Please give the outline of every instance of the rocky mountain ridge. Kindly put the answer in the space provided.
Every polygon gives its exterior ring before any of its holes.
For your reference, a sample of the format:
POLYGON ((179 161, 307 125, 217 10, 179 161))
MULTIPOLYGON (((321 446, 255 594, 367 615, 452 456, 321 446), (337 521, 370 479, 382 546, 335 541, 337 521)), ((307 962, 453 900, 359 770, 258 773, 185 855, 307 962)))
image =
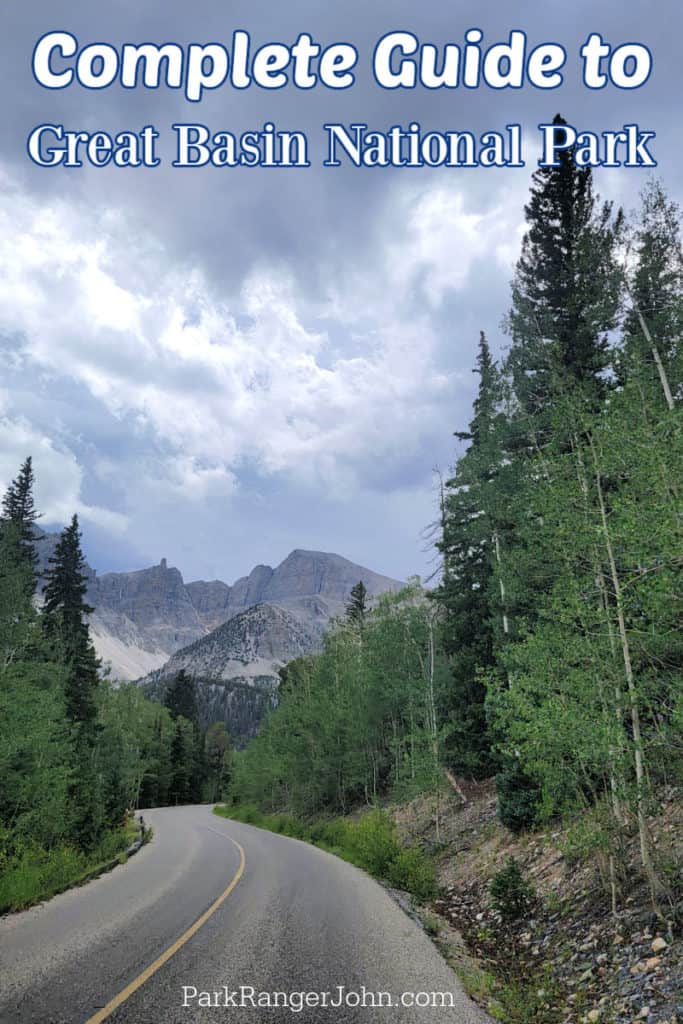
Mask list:
POLYGON ((200 720, 204 727, 215 721, 224 721, 236 745, 241 746, 255 734, 265 712, 275 703, 280 669, 293 659, 320 649, 322 638, 322 628, 311 627, 295 614, 285 608, 261 603, 241 612, 205 636, 178 651, 161 667, 138 682, 149 696, 163 701, 168 684, 182 671, 194 678, 196 689, 200 720))
MULTIPOLYGON (((88 566, 88 601, 95 609, 90 621, 91 634, 99 656, 110 666, 112 677, 124 680, 138 679, 162 668, 175 653, 210 635, 214 630, 259 605, 286 610, 291 649, 315 650, 327 621, 341 613, 351 588, 362 579, 371 599, 400 586, 399 582, 371 571, 334 554, 296 549, 275 568, 261 564, 231 586, 219 580, 185 582, 181 573, 162 559, 159 565, 131 572, 98 574, 88 566)), ((56 535, 38 531, 37 546, 40 574, 45 572, 56 543, 56 535)), ((261 613, 257 633, 264 625, 269 613, 261 613)), ((282 627, 282 619, 273 618, 270 624, 277 633, 276 622, 282 627)), ((258 676, 257 666, 244 677, 258 676)), ((274 656, 273 663, 283 660, 274 656)))
POLYGON ((267 604, 261 604, 241 612, 208 634, 176 652, 163 667, 152 674, 156 680, 173 678, 181 671, 198 678, 247 684, 276 685, 279 669, 288 662, 300 656, 320 649, 322 634, 321 630, 310 629, 302 619, 286 609, 267 604))

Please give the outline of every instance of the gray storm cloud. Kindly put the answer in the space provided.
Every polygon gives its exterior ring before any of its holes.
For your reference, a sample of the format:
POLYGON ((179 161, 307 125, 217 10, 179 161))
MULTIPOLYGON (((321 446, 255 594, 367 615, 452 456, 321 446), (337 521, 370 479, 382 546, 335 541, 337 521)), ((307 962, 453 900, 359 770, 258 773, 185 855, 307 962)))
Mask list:
MULTIPOLYGON (((397 577, 429 568, 420 532, 433 516, 432 468, 453 460, 453 431, 467 423, 474 381, 470 372, 479 327, 487 330, 497 348, 522 227, 524 199, 531 171, 373 171, 322 168, 322 123, 362 121, 380 129, 417 119, 428 128, 489 130, 518 120, 530 134, 559 109, 578 127, 599 131, 634 122, 655 131, 659 172, 675 197, 682 194, 676 122, 680 75, 675 42, 683 19, 678 5, 573 4, 525 3, 506 10, 499 5, 387 2, 333 5, 216 2, 86 5, 40 1, 3 12, 0 177, 0 328, 2 480, 12 473, 22 445, 34 448, 46 518, 57 524, 75 507, 83 517, 92 560, 101 569, 141 564, 166 554, 192 575, 235 576, 258 561, 276 561, 295 545, 333 549, 397 577), (359 50, 358 82, 351 90, 217 90, 196 106, 171 89, 43 90, 31 77, 31 53, 38 38, 49 30, 66 29, 83 41, 226 41, 241 27, 257 42, 291 41, 304 30, 323 43, 350 40, 359 50), (165 140, 176 119, 239 132, 266 122, 310 133, 313 166, 305 170, 156 171, 43 170, 32 167, 24 149, 30 129, 45 120, 84 130, 120 131, 155 124, 165 140), (473 25, 493 40, 522 27, 532 42, 559 41, 569 50, 566 84, 554 92, 382 90, 371 79, 369 58, 377 38, 402 27, 433 43, 457 40, 473 25), (656 68, 647 86, 630 94, 611 88, 592 94, 579 83, 578 47, 593 30, 616 42, 639 39, 652 49, 656 68)), ((613 171, 596 174, 599 190, 631 207, 645 174, 613 171)))

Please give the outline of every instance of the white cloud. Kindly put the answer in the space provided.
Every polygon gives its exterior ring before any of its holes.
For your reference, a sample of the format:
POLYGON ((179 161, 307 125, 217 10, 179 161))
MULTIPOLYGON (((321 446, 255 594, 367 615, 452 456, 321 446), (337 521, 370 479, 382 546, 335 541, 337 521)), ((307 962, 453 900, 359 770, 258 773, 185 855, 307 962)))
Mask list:
POLYGON ((48 523, 66 523, 75 512, 81 519, 92 523, 112 532, 121 532, 126 527, 126 518, 118 513, 84 502, 81 497, 83 471, 72 452, 37 431, 25 418, 6 415, 10 403, 7 395, 0 395, 0 434, 2 441, 0 448, 0 488, 3 492, 14 477, 27 455, 31 454, 36 478, 35 493, 36 507, 48 523))
POLYGON ((373 296, 359 273, 333 301, 340 327, 353 330, 361 304, 365 325, 362 354, 336 354, 330 364, 326 334, 311 328, 312 317, 329 312, 329 300, 303 302, 287 275, 268 267, 252 270, 230 309, 215 299, 198 269, 188 272, 167 265, 151 241, 122 230, 115 213, 94 214, 64 201, 39 204, 9 184, 0 197, 0 324, 5 331, 23 335, 23 356, 41 371, 78 380, 116 417, 130 416, 140 427, 150 428, 170 453, 168 476, 197 484, 200 478, 229 480, 241 460, 251 460, 267 473, 280 472, 345 491, 369 458, 399 459, 415 448, 448 381, 435 364, 436 339, 427 315, 417 311, 408 319, 390 296, 401 296, 416 275, 427 272, 432 303, 437 303, 445 288, 461 283, 484 243, 486 216, 464 213, 461 200, 438 189, 414 199, 408 243, 398 253, 387 247, 383 265, 373 267, 373 296))
POLYGON ((443 182, 430 188, 414 188, 404 194, 396 212, 397 219, 402 219, 406 226, 406 238, 402 245, 390 251, 388 263, 397 288, 402 289, 410 287, 418 268, 423 268, 425 292, 432 306, 439 306, 446 292, 463 288, 468 282, 473 266, 478 260, 495 251, 496 239, 507 234, 515 225, 510 223, 511 209, 497 204, 492 208, 479 211, 468 208, 464 193, 443 182))

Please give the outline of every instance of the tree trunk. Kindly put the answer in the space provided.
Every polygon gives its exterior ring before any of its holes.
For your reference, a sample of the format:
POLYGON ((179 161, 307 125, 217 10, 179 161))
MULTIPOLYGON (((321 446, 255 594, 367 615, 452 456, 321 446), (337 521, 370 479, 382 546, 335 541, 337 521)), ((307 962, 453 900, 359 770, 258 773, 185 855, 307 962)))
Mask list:
POLYGON ((510 632, 506 604, 506 591, 504 582, 502 576, 501 566, 502 562, 500 548, 499 536, 497 530, 493 535, 494 546, 496 561, 498 568, 499 587, 501 600, 503 629, 504 634, 508 636, 510 632))
POLYGON ((647 343, 651 350, 657 369, 661 385, 667 406, 672 411, 674 407, 674 401, 665 368, 660 355, 657 345, 641 312, 636 304, 630 287, 625 277, 626 288, 640 326, 647 343))
POLYGON ((636 786, 636 805, 641 861, 649 887, 654 911, 662 917, 657 898, 664 888, 658 877, 652 859, 645 810, 645 771, 640 716, 638 704, 638 695, 633 670, 631 653, 624 612, 622 588, 614 554, 602 484, 602 476, 593 438, 588 436, 593 461, 595 480, 600 512, 601 529, 609 566, 611 581, 615 600, 619 637, 626 681, 633 739, 636 786))

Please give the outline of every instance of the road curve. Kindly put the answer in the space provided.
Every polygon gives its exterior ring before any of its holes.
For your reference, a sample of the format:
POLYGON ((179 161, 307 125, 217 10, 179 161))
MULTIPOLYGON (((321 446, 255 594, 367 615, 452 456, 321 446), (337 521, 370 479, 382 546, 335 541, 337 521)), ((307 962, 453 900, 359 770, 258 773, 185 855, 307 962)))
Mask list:
POLYGON ((485 1024, 488 1018, 465 996, 452 973, 421 929, 403 913, 381 886, 353 866, 306 844, 214 816, 209 807, 180 807, 145 812, 155 838, 125 866, 28 911, 0 919, 0 1021, 4 1024, 183 1024, 198 1022, 299 1022, 303 1024, 372 1022, 485 1024))

